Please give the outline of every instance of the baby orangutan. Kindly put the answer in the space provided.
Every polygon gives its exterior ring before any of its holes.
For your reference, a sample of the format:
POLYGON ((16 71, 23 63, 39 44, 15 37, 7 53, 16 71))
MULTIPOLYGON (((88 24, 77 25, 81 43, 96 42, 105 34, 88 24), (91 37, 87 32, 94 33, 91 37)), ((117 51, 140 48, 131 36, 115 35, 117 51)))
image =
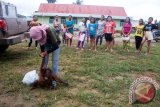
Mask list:
POLYGON ((67 86, 68 86, 68 83, 63 81, 62 79, 55 74, 53 74, 52 70, 48 68, 45 68, 43 67, 45 60, 43 57, 41 67, 40 68, 39 79, 35 81, 32 85, 31 91, 32 90, 38 87, 47 87, 48 89, 52 89, 52 81, 56 81, 57 82, 62 83, 67 86))

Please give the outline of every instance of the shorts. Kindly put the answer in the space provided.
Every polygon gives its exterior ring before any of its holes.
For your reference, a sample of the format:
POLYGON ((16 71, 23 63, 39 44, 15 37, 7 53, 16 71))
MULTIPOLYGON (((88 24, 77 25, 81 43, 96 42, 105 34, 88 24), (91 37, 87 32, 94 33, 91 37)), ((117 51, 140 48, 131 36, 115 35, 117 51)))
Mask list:
POLYGON ((113 40, 112 33, 105 33, 105 40, 111 42, 113 40))
POLYGON ((151 31, 146 31, 145 36, 145 38, 149 40, 153 40, 153 35, 151 31))
POLYGON ((90 39, 95 39, 95 35, 90 35, 90 39))

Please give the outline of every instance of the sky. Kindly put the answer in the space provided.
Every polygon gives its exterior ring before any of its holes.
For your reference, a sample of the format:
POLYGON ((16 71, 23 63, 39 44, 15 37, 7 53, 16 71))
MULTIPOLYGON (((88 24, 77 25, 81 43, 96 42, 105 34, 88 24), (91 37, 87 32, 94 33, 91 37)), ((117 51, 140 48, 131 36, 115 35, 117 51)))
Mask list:
MULTIPOLYGON (((149 19, 147 18, 151 16, 155 19, 156 19, 160 20, 160 16, 159 12, 160 8, 160 0, 82 0, 84 1, 83 4, 86 5, 96 5, 111 6, 115 6, 124 7, 125 10, 128 16, 133 17, 135 19, 143 18, 144 19, 149 19)), ((45 0, 4 0, 2 1, 8 2, 17 6, 18 13, 29 16, 33 14, 33 12, 38 10, 40 3, 47 3, 47 1, 45 0)), ((70 4, 77 0, 57 0, 57 3, 68 4, 70 4)))

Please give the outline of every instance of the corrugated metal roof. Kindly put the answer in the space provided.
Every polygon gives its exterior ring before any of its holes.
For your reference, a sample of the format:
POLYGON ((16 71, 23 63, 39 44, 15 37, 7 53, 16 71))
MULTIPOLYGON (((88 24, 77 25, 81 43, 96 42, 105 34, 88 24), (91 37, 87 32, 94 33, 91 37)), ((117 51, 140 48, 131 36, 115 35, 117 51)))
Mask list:
POLYGON ((38 12, 43 13, 62 13, 67 14, 65 13, 70 14, 84 14, 93 15, 91 14, 98 15, 103 15, 101 14, 105 15, 118 16, 127 16, 127 15, 123 7, 119 7, 107 6, 103 6, 87 5, 83 5, 67 4, 52 4, 44 3, 40 5, 38 12))

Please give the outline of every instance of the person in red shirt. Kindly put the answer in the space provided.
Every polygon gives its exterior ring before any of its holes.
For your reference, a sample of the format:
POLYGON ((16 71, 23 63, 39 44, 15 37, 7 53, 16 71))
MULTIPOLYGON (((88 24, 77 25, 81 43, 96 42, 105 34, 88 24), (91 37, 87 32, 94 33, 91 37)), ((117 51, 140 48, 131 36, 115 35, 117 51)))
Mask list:
POLYGON ((112 17, 110 16, 108 16, 104 27, 104 31, 106 43, 106 50, 105 51, 109 50, 110 52, 114 51, 112 49, 113 45, 113 41, 112 43, 113 39, 113 34, 115 30, 113 29, 115 29, 113 21, 112 22, 112 17))
POLYGON ((115 36, 116 30, 115 31, 116 26, 116 22, 112 21, 113 23, 114 28, 113 31, 113 47, 115 44, 115 40, 116 34, 115 36))

